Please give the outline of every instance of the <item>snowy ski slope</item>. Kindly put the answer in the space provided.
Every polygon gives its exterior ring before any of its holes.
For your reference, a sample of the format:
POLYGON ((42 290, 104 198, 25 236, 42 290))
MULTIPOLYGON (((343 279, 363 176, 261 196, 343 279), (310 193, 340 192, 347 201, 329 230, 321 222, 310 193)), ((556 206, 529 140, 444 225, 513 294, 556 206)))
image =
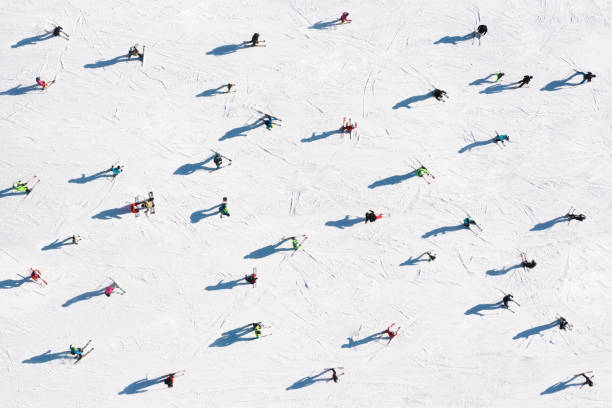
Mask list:
POLYGON ((612 4, 609 0, 466 1, 149 0, 52 1, 3 3, 0 9, 0 346, 0 408, 58 407, 612 407, 612 320, 608 301, 612 255, 612 152, 609 141, 612 131, 612 4), (125 206, 153 190, 158 214, 134 217, 125 206), (42 181, 29 196, 12 195, 11 183, 36 174, 42 181), (82 345, 91 338, 94 352, 74 366, 67 345, 82 345), (134 43, 146 45, 145 63, 121 60, 134 43), (231 166, 212 173, 211 148, 234 160, 231 166), (260 110, 283 118, 282 127, 255 126, 260 110), (358 122, 357 134, 343 138, 336 132, 345 116, 358 122), (21 278, 32 267, 40 269, 49 285, 43 288, 21 278), (419 160, 436 176, 430 185, 410 173, 419 160), (259 320, 272 335, 256 340, 243 326, 259 320), (126 168, 115 180, 93 176, 118 161, 126 168), (458 226, 468 212, 485 230, 478 235, 458 226), (515 296, 514 314, 492 306, 507 292, 515 296), (593 369, 595 386, 580 388, 574 374, 593 369), (478 17, 490 29, 480 44, 470 36, 478 17), (391 343, 375 336, 393 322, 402 329, 391 343), (367 226, 362 219, 369 208, 392 215, 367 226), (112 276, 128 293, 100 296, 112 276), (185 369, 171 390, 159 381, 160 375, 185 369), (286 236, 308 234, 302 250, 294 253, 286 236), (328 382, 324 367, 345 367, 339 383, 328 382), (557 222, 573 205, 587 221, 557 222), (260 274, 256 288, 238 281, 255 266, 260 274), (539 264, 529 272, 517 265, 523 250, 539 264), (35 76, 58 81, 44 93, 34 86, 35 76), (445 104, 426 96, 436 86, 449 92, 445 104), (71 38, 43 38, 56 22, 71 38), (267 47, 240 48, 257 31, 267 47), (511 135, 506 147, 486 142, 497 132, 511 135), (217 206, 226 195, 231 217, 218 218, 217 206), (560 331, 554 323, 560 314, 573 325, 573 331, 560 331), (535 78, 520 90, 506 86, 528 74, 535 78), (595 72, 593 82, 583 85, 574 70, 595 72), (84 237, 78 246, 56 244, 75 233, 84 237), (434 262, 414 260, 427 249, 439 254, 434 262), (352 24, 329 25, 346 9, 352 24), (238 84, 231 94, 217 92, 227 82, 238 84), (498 84, 488 75, 501 70, 507 74, 498 84))

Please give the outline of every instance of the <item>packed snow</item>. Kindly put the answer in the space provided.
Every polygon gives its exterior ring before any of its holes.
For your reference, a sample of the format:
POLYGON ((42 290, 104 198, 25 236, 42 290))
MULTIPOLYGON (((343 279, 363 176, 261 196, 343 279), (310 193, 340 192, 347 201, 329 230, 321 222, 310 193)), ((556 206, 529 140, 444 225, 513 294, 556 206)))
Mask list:
POLYGON ((547 1, 319 1, 293 0, 53 1, 4 3, 0 11, 0 140, 0 266, 0 407, 376 407, 612 407, 612 323, 607 296, 611 287, 612 133, 612 4, 609 0, 547 1), (130 205, 153 191, 156 214, 130 213, 130 205), (67 346, 83 346, 91 338, 90 353, 75 365, 67 346), (29 195, 12 189, 13 182, 41 179, 29 195), (135 43, 146 47, 144 61, 125 55, 135 43), (215 172, 212 149, 233 161, 215 172), (260 120, 263 111, 282 119, 269 131, 260 120), (358 123, 351 135, 339 132, 344 117, 358 123), (48 286, 29 280, 30 268, 39 269, 48 286), (103 296, 113 278, 126 292, 103 296), (296 252, 287 238, 303 234, 308 237, 296 252), (387 215, 373 223, 363 223, 369 209, 387 215), (583 222, 564 217, 571 207, 588 217, 583 222), (532 270, 521 267, 520 252, 538 263, 532 270), (167 374, 182 370, 171 389, 162 382, 167 374), (401 330, 392 341, 382 332, 392 323, 401 330), (510 292, 516 302, 507 310, 497 303, 510 292), (256 31, 265 47, 244 47, 256 31), (219 218, 218 207, 226 196, 230 217, 219 218), (430 96, 435 87, 449 93, 444 103, 430 96), (593 388, 574 375, 592 370, 593 388), (264 337, 254 338, 252 322, 262 322, 264 337), (414 175, 421 162, 436 178, 414 175), (116 178, 106 171, 116 162, 125 168, 116 178), (489 27, 480 39, 471 34, 479 23, 489 27), (38 78, 57 82, 44 91, 34 81, 38 78), (557 319, 562 315, 574 328, 560 331, 557 319), (255 269, 259 279, 254 287, 243 279, 255 269), (330 367, 342 367, 338 383, 331 381, 330 367), (469 214, 482 229, 460 225, 469 214), (49 34, 59 24, 70 39, 49 34), (510 135, 510 142, 494 143, 496 133, 510 135), (516 87, 525 74, 534 76, 528 86, 516 87), (343 10, 353 22, 337 24, 343 10), (587 70, 596 75, 591 82, 581 82, 587 70), (83 237, 77 246, 70 242, 73 233, 83 237), (430 263, 425 251, 438 254, 430 263), (225 94, 227 82, 237 85, 225 94))

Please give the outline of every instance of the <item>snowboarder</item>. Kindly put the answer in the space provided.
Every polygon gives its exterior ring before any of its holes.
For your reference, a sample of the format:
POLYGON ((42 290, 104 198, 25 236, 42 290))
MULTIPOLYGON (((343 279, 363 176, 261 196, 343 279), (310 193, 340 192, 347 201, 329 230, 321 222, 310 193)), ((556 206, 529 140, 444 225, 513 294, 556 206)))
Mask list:
POLYGON ((463 224, 465 227, 470 228, 471 223, 472 224, 476 225, 476 223, 474 219, 470 216, 468 216, 463 220, 463 224))
POLYGON ((564 330, 571 329, 571 325, 569 325, 569 323, 564 317, 560 317, 559 320, 559 328, 560 330, 564 330))
POLYGON ((499 81, 505 74, 506 73, 500 72, 498 73, 493 74, 496 76, 496 80, 494 81, 495 83, 499 81))
POLYGON ((428 251, 424 253, 428 256, 428 262, 434 261, 435 260, 437 255, 432 251, 428 251))
MULTIPOLYGON (((513 296, 512 294, 508 294, 504 296, 502 300, 503 303, 505 308, 509 309, 509 303, 512 302, 516 303, 513 298, 513 296)), ((518 306, 518 303, 517 304, 518 306)))
POLYGON ((443 101, 443 97, 449 98, 446 92, 446 91, 439 89, 435 88, 433 92, 433 96, 439 101, 443 101))
POLYGON ((347 23, 351 23, 353 21, 348 19, 349 14, 350 13, 345 11, 345 12, 342 13, 340 20, 341 24, 347 23))
POLYGON ((328 380, 327 380, 328 382, 332 380, 336 383, 339 381, 339 376, 341 376, 345 374, 343 373, 338 374, 336 371, 336 369, 341 369, 344 367, 337 367, 335 368, 328 368, 324 369, 327 371, 331 371, 332 373, 332 377, 328 380))
POLYGON ((260 338, 262 334, 262 327, 261 322, 256 322, 258 323, 252 323, 252 325, 256 338, 260 338))
MULTIPOLYGON (((41 275, 40 270, 36 269, 30 268, 30 275, 31 279, 38 283, 38 279, 40 279, 46 286, 47 284, 47 283, 41 275)), ((43 286, 42 282, 40 285, 43 286)))
POLYGON ((255 272, 249 275, 245 275, 245 280, 249 283, 253 285, 255 285, 258 278, 256 273, 255 272))
POLYGON ((503 142, 508 141, 509 143, 509 137, 507 134, 503 134, 501 135, 496 132, 496 137, 493 139, 496 143, 501 142, 503 146, 505 143, 503 142))
POLYGON ((123 170, 123 166, 117 165, 112 165, 111 168, 106 172, 112 172, 114 178, 120 174, 123 170))
POLYGON ((227 207, 227 197, 223 197, 223 200, 219 208, 220 218, 222 218, 224 214, 225 215, 229 217, 230 215, 230 214, 227 207))
POLYGON ((581 373, 577 375, 579 376, 583 376, 585 378, 585 382, 581 385, 581 388, 585 385, 592 387, 594 384, 592 380, 593 377, 594 379, 594 376, 589 377, 585 374, 587 373, 581 373))
POLYGON ((370 222, 374 222, 378 219, 383 218, 383 214, 380 214, 376 215, 373 210, 369 210, 365 215, 365 223, 370 222))
POLYGON ((597 77, 593 73, 589 71, 590 72, 585 73, 581 73, 583 74, 583 80, 581 83, 581 84, 585 82, 591 82, 592 78, 597 77))
POLYGON ((213 159, 213 163, 214 162, 218 170, 221 167, 222 163, 223 160, 221 155, 218 153, 216 151, 213 159))
POLYGON ((30 182, 21 182, 20 180, 13 184, 13 189, 19 192, 24 192, 27 194, 29 194, 32 190, 32 188, 27 185, 30 182))
POLYGON ((54 80, 47 82, 43 80, 39 77, 36 77, 36 83, 43 88, 44 91, 56 81, 54 80))
POLYGON ((129 60, 132 56, 136 56, 141 60, 143 60, 144 56, 144 53, 140 53, 137 47, 138 47, 138 44, 136 44, 130 48, 128 54, 128 58, 129 60))
POLYGON ((78 245, 78 242, 82 239, 81 237, 77 235, 74 235, 70 237, 73 245, 78 245))
POLYGON ((259 45, 259 38, 260 34, 258 33, 254 33, 250 42, 251 46, 255 46, 259 45))
POLYGON ((169 374, 164 380, 164 384, 165 384, 169 387, 167 388, 172 388, 174 384, 174 381, 175 373, 171 373, 173 374, 169 374))
POLYGON ((57 37, 62 35, 63 33, 65 39, 69 39, 69 35, 62 30, 64 29, 60 26, 56 26, 53 30, 53 36, 57 37))
POLYGON ((521 253, 521 265, 525 268, 530 269, 534 268, 537 264, 535 260, 528 261, 525 253, 521 253))
POLYGON ((226 85, 227 89, 226 93, 229 93, 231 91, 232 87, 235 87, 235 84, 231 83, 229 83, 226 85))
POLYGON ((352 137, 352 131, 357 128, 357 123, 352 123, 352 119, 350 118, 349 117, 348 122, 344 117, 342 128, 342 137, 344 133, 349 133, 349 136, 352 137))
POLYGON ((522 87, 524 85, 529 84, 530 80, 534 77, 526 74, 521 81, 517 82, 518 86, 518 88, 522 87))
POLYGON ((569 221, 573 220, 584 221, 586 218, 587 217, 583 214, 577 214, 579 215, 574 214, 574 210, 572 208, 566 215, 567 218, 568 216, 569 221))

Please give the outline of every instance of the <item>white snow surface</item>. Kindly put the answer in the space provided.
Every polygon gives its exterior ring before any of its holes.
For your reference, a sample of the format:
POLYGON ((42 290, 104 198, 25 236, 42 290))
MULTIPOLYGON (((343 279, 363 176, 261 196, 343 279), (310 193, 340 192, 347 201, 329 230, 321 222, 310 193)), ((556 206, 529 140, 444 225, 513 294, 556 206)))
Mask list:
POLYGON ((609 299, 612 252, 611 226, 612 4, 609 0, 545 1, 491 0, 479 3, 461 1, 151 0, 3 2, 0 12, 0 181, 0 407, 17 407, 612 407, 612 322, 609 299), (149 216, 125 213, 127 204, 154 191, 157 214, 149 216), (11 183, 36 175, 42 180, 28 197, 11 193, 11 183), (75 366, 67 345, 82 345, 91 338, 94 351, 75 366), (135 43, 146 45, 145 62, 117 60, 135 43), (126 168, 113 182, 107 177, 79 180, 109 168, 117 160, 126 168), (211 148, 234 160, 232 165, 212 173, 211 148), (281 117, 282 127, 251 126, 261 115, 258 110, 281 117), (272 335, 255 340, 251 330, 239 334, 241 327, 259 320, 272 335), (436 177, 431 184, 409 174, 419 159, 436 177), (490 28, 480 45, 469 37, 477 17, 490 28), (335 133, 345 116, 359 123, 353 138, 335 133), (52 22, 62 25, 71 38, 35 39, 53 28, 52 22), (40 269, 49 286, 21 280, 30 267, 40 269), (477 235, 459 226, 468 212, 485 230, 477 235), (294 253, 282 236, 307 234, 303 248, 294 253), (580 388, 573 374, 593 370, 595 386, 580 388), (394 322, 402 329, 392 342, 374 336, 394 322), (486 309, 511 292, 521 307, 486 309), (185 369, 171 390, 158 380, 161 375, 185 369), (445 103, 424 97, 436 85, 451 96, 445 103), (573 205, 586 221, 556 222, 573 205), (257 31, 267 47, 237 48, 257 31), (520 250, 539 263, 532 271, 518 267, 520 250), (236 282, 255 267, 260 275, 256 287, 236 282), (368 209, 392 214, 372 224, 362 222, 368 209), (497 132, 511 135, 506 146, 473 142, 490 140, 497 132), (336 385, 322 369, 339 365, 345 373, 336 385), (127 293, 102 296, 112 276, 127 293), (84 237, 78 245, 48 246, 75 233, 84 237), (32 86, 38 76, 58 81, 45 92, 32 86), (439 254, 435 262, 410 262, 428 249, 439 254), (573 331, 562 331, 552 324, 561 314, 573 325, 573 331), (506 87, 528 73, 534 77, 527 88, 506 87), (219 218, 216 210, 224 195, 232 217, 219 218), (352 24, 327 26, 347 9, 352 24), (582 78, 574 70, 595 72, 593 82, 577 85, 582 78), (497 85, 482 78, 501 70, 507 74, 497 85), (238 84, 228 95, 213 91, 229 81, 238 84))

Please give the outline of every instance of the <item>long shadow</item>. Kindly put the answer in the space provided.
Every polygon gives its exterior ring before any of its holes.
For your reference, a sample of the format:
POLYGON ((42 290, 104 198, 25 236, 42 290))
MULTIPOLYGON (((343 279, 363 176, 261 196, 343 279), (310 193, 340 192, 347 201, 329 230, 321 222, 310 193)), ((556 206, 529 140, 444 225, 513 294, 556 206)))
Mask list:
POLYGON ((191 223, 196 223, 205 218, 218 214, 218 205, 213 206, 208 209, 193 212, 190 216, 191 223))
POLYGON ((515 83, 511 83, 507 84, 496 84, 488 87, 484 89, 479 92, 481 94, 493 94, 502 92, 506 90, 517 89, 517 84, 515 83))
POLYGON ((396 184, 400 183, 404 181, 417 175, 417 171, 414 170, 410 172, 402 175, 396 175, 385 178, 374 182, 367 187, 373 189, 378 187, 396 184))
POLYGON ((27 45, 33 45, 39 42, 49 39, 53 37, 53 32, 46 32, 46 33, 27 38, 25 38, 12 45, 11 44, 11 48, 18 48, 27 45))
POLYGON ((341 344, 341 348, 351 348, 355 347, 371 342, 378 340, 384 333, 386 332, 382 331, 370 335, 364 338, 357 340, 353 340, 353 338, 349 337, 347 339, 347 343, 342 345, 341 344))
POLYGON ((245 259, 258 259, 266 257, 277 252, 289 251, 293 251, 293 248, 277 248, 282 244, 289 239, 282 239, 274 244, 269 245, 256 250, 244 256, 245 259))
POLYGON ((88 300, 98 296, 100 296, 104 294, 105 289, 99 289, 94 291, 86 292, 84 293, 67 300, 63 305, 62 303, 62 307, 68 307, 75 303, 88 300))
POLYGON ((57 249, 61 248, 63 246, 72 245, 72 237, 68 237, 61 241, 60 242, 58 238, 53 242, 41 248, 42 251, 57 249))
POLYGON ((243 126, 232 129, 225 133, 219 140, 220 141, 231 138, 241 136, 247 136, 247 132, 263 125, 263 122, 258 120, 256 122, 243 126))
POLYGON ((458 224, 460 225, 452 226, 447 226, 434 229, 422 235, 422 238, 427 238, 431 236, 436 236, 440 234, 445 234, 448 232, 463 230, 467 228, 462 224, 458 224))
POLYGON ((28 194, 25 192, 19 192, 12 189, 14 188, 10 187, 9 188, 2 190, 0 190, 0 198, 25 195, 28 194))
POLYGON ((338 19, 333 19, 335 20, 323 21, 318 21, 308 28, 311 29, 316 29, 321 30, 328 29, 332 27, 340 24, 340 20, 338 19))
POLYGON ((533 226, 530 230, 531 231, 539 231, 547 229, 552 227, 558 223, 570 220, 566 217, 564 216, 560 216, 545 222, 539 223, 533 226))
POLYGON ((224 94, 227 92, 221 92, 221 89, 226 88, 226 85, 222 85, 216 88, 212 88, 204 91, 199 94, 196 95, 196 97, 208 97, 213 96, 219 94, 224 94))
POLYGON ((217 283, 216 285, 212 286, 208 286, 204 289, 208 291, 225 290, 230 290, 237 286, 245 285, 249 285, 251 284, 247 282, 243 278, 232 281, 223 282, 222 280, 217 283))
POLYGON ((162 383, 167 376, 162 376, 152 379, 144 378, 140 380, 134 382, 126 386, 123 390, 118 393, 119 395, 144 393, 149 390, 145 389, 159 383, 162 383))
POLYGON ((37 84, 27 86, 23 86, 20 84, 15 87, 5 91, 1 92, 0 91, 0 95, 13 95, 11 96, 21 95, 41 89, 40 86, 36 85, 37 84))
POLYGON ((533 335, 541 333, 543 331, 551 329, 558 326, 559 324, 559 320, 556 320, 552 322, 551 323, 539 326, 526 330, 515 335, 513 338, 515 340, 522 338, 527 338, 533 335))
POLYGON ((328 221, 324 224, 327 226, 334 227, 341 229, 343 229, 347 227, 351 227, 355 225, 365 221, 365 217, 359 217, 350 219, 348 214, 342 219, 334 221, 328 221))
POLYGON ((414 265, 421 262, 426 262, 430 259, 426 258, 424 258, 422 257, 426 254, 424 253, 415 258, 410 257, 409 259, 399 265, 402 266, 409 266, 414 265))
POLYGON ((189 175, 199 170, 213 170, 217 168, 203 166, 207 163, 214 159, 214 155, 201 162, 197 163, 187 163, 179 167, 173 174, 178 175, 189 175))
POLYGON ((241 49, 245 46, 242 42, 238 44, 230 44, 217 47, 211 50, 206 53, 208 55, 214 55, 218 56, 227 55, 235 52, 241 49))
POLYGON ((488 80, 492 77, 496 75, 494 74, 490 74, 484 77, 473 81, 468 84, 472 86, 477 86, 486 83, 490 83, 492 82, 488 80))
POLYGON ((303 388, 312 385, 317 382, 321 381, 325 381, 328 379, 324 378, 320 378, 321 376, 327 372, 327 370, 324 370, 318 374, 311 376, 305 377, 297 381, 293 384, 285 389, 288 391, 303 388))
POLYGON ((318 134, 314 132, 312 133, 311 137, 301 139, 302 144, 303 143, 309 143, 323 139, 335 134, 341 134, 342 130, 343 129, 336 129, 334 130, 322 132, 318 134))
POLYGON ((250 324, 245 325, 245 326, 222 333, 222 336, 209 345, 209 347, 226 347, 238 342, 245 341, 251 341, 256 339, 256 337, 252 337, 244 338, 244 336, 252 332, 252 325, 250 324))
POLYGON ((19 279, 20 280, 14 279, 9 279, 2 281, 0 281, 0 289, 9 289, 16 288, 21 286, 25 283, 29 281, 30 277, 25 277, 27 278, 19 279))
POLYGON ((544 91, 556 91, 561 89, 565 87, 578 86, 583 82, 577 83, 570 83, 569 81, 576 76, 583 75, 583 73, 576 71, 568 77, 564 79, 552 81, 539 90, 544 91))
MULTIPOLYGON (((121 55, 111 59, 105 60, 99 60, 94 63, 86 64, 85 63, 84 68, 94 69, 95 68, 102 68, 116 64, 120 62, 130 61, 129 54, 124 54, 126 55, 121 55)), ((137 58, 135 58, 136 61, 141 61, 137 58)))
POLYGON ((121 215, 128 214, 130 213, 130 205, 119 207, 102 211, 97 214, 92 216, 91 218, 96 219, 106 220, 113 219, 121 219, 121 215))
POLYGON ((41 354, 22 361, 23 364, 40 364, 49 362, 54 360, 65 359, 71 359, 74 357, 67 351, 58 352, 54 353, 51 353, 51 349, 41 354))
POLYGON ((502 301, 499 301, 499 302, 491 304, 480 304, 473 307, 467 310, 464 314, 466 315, 470 315, 474 314, 480 316, 486 316, 480 312, 499 309, 504 307, 502 301))
POLYGON ((87 176, 83 173, 80 178, 74 178, 67 181, 70 183, 84 184, 95 180, 101 178, 113 178, 113 176, 108 170, 104 170, 94 174, 87 176))
POLYGON ((492 276, 497 276, 505 274, 510 271, 522 267, 522 263, 520 263, 509 267, 505 267, 500 269, 493 269, 486 271, 486 274, 492 276))
POLYGON ((451 44, 455 45, 459 42, 461 42, 469 40, 473 38, 474 38, 474 34, 475 33, 471 32, 467 34, 462 36, 445 36, 434 42, 434 44, 451 44))
POLYGON ((406 99, 397 103, 393 106, 393 109, 398 109, 404 107, 408 109, 411 109, 411 104, 428 99, 428 98, 433 97, 433 92, 427 92, 427 93, 420 95, 413 96, 406 99))
POLYGON ((540 395, 544 395, 551 394, 558 392, 573 386, 578 386, 582 385, 582 382, 573 383, 571 382, 579 376, 577 376, 576 375, 565 381, 559 382, 547 388, 547 389, 540 393, 540 395))
POLYGON ((487 145, 495 143, 495 139, 488 139, 490 140, 482 141, 476 141, 463 147, 459 150, 458 149, 458 153, 463 153, 472 149, 476 147, 484 146, 487 145))

